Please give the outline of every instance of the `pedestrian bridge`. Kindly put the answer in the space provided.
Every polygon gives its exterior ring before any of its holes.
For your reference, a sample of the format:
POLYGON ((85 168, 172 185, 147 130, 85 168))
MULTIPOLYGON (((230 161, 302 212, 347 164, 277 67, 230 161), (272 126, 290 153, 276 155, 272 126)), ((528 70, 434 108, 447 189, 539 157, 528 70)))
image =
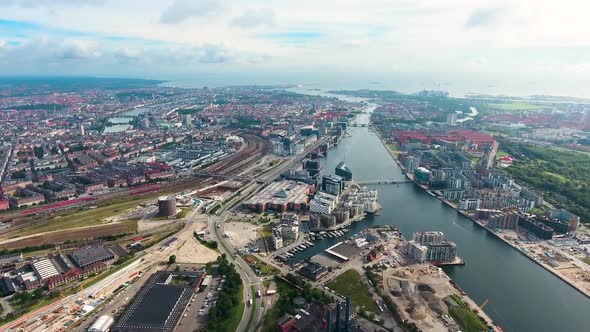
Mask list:
POLYGON ((387 184, 399 184, 410 183, 413 181, 408 179, 404 180, 383 179, 377 179, 379 180, 374 180, 356 181, 357 184, 362 185, 368 185, 387 184))

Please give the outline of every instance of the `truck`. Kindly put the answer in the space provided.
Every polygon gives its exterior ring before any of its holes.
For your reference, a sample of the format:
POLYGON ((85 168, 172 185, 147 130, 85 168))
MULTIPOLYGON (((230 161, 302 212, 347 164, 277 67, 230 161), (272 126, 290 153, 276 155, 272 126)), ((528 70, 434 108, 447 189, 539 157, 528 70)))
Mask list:
POLYGON ((247 303, 248 307, 251 307, 253 303, 252 300, 253 299, 248 299, 247 303))

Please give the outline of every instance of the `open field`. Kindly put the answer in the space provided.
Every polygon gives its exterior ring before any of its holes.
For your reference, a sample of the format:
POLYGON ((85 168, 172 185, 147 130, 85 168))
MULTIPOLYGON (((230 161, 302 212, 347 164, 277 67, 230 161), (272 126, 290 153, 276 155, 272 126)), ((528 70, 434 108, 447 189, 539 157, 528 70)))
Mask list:
POLYGON ((121 213, 136 206, 147 199, 146 197, 140 198, 133 197, 128 199, 93 209, 80 209, 67 215, 55 217, 46 221, 36 223, 30 226, 5 233, 0 235, 0 239, 6 239, 29 235, 44 232, 55 231, 87 226, 97 225, 105 223, 105 219, 121 213))
POLYGON ((471 332, 485 331, 488 329, 486 325, 482 321, 474 312, 470 310, 466 303, 464 303, 458 295, 454 294, 449 296, 459 305, 449 308, 449 313, 458 324, 462 327, 464 331, 471 332))
POLYGON ((506 101, 508 102, 496 103, 488 103, 488 107, 499 110, 508 111, 520 111, 539 110, 553 107, 551 105, 530 103, 517 101, 506 101))
POLYGON ((375 313, 379 312, 378 308, 367 288, 361 279, 361 274, 357 271, 352 269, 345 272, 326 285, 337 293, 344 296, 349 296, 351 299, 353 304, 357 306, 364 306, 369 311, 375 313))
POLYGON ((254 268, 254 269, 259 271, 258 275, 262 276, 266 276, 275 275, 280 273, 280 271, 274 267, 263 262, 253 255, 243 255, 243 257, 248 264, 254 268))
POLYGON ((106 225, 95 225, 88 227, 46 232, 21 238, 15 241, 11 241, 0 245, 0 249, 11 249, 27 247, 40 246, 46 244, 61 243, 70 240, 79 240, 125 233, 134 233, 137 228, 137 221, 124 221, 124 222, 105 224, 106 225))

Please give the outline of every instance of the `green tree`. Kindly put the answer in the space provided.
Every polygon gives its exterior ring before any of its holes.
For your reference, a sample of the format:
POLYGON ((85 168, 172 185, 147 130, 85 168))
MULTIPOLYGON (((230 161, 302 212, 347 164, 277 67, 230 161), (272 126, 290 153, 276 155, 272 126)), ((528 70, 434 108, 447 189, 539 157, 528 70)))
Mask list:
POLYGON ((170 265, 176 263, 176 257, 175 255, 171 255, 169 258, 168 263, 170 265))

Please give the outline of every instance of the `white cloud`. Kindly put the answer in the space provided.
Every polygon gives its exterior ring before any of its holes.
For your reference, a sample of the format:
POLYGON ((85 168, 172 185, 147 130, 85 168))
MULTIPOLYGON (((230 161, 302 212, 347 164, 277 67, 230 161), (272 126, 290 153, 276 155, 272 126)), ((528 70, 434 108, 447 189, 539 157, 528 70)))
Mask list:
POLYGON ((217 14, 223 7, 219 1, 211 0, 176 0, 163 11, 160 17, 160 23, 167 24, 177 24, 192 18, 204 17, 217 14))
POLYGON ((243 28, 255 28, 263 26, 272 26, 274 22, 274 11, 271 9, 262 9, 258 10, 247 10, 239 16, 232 20, 232 25, 243 28))
POLYGON ((462 75, 473 80, 501 74, 523 77, 539 75, 556 75, 560 67, 581 86, 590 82, 580 81, 580 75, 574 75, 575 69, 586 70, 584 64, 590 56, 589 21, 590 2, 578 0, 562 0, 558 2, 531 0, 420 0, 297 0, 274 1, 254 0, 245 1, 231 0, 88 0, 81 2, 74 0, 0 0, 2 15, 0 22, 0 54, 4 54, 0 66, 0 71, 15 70, 13 63, 27 63, 27 70, 46 70, 44 63, 50 59, 56 74, 62 69, 69 69, 73 62, 85 63, 90 74, 131 72, 137 75, 160 68, 162 73, 197 73, 205 68, 250 71, 254 76, 262 70, 286 76, 292 73, 307 72, 337 73, 355 70, 371 75, 393 75, 415 73, 425 77, 446 75, 445 81, 462 75), (41 28, 18 31, 18 24, 14 24, 11 29, 1 20, 36 24, 41 28), (566 66, 563 54, 576 61, 576 65, 566 66), (43 46, 32 47, 46 39, 43 46))

